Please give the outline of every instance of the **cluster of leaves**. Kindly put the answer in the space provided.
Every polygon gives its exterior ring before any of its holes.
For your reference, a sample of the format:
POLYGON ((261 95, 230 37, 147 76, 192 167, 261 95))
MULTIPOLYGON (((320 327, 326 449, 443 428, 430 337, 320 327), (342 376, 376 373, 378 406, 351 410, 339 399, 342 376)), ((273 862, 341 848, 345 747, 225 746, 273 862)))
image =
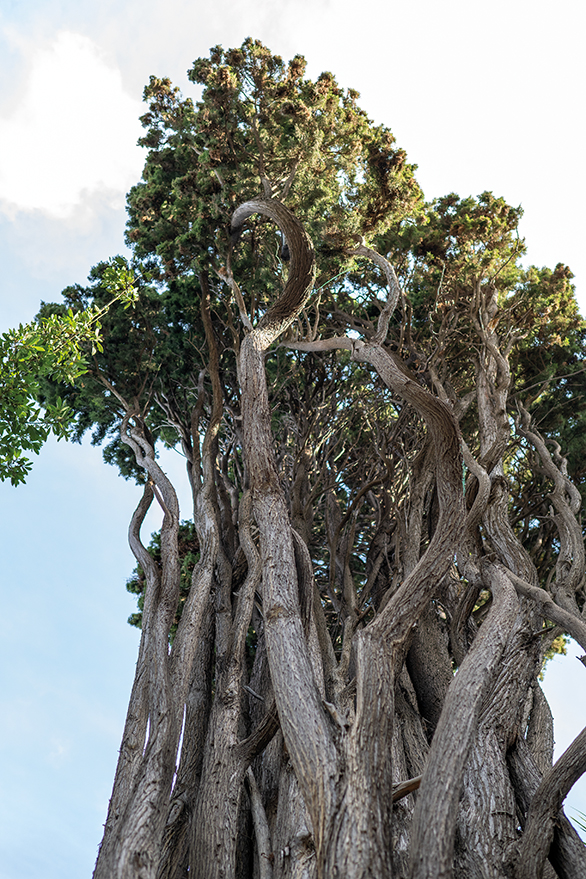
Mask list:
POLYGON ((60 309, 60 313, 45 313, 35 321, 3 333, 0 337, 0 480, 10 480, 14 486, 24 482, 33 464, 24 454, 28 452, 38 453, 51 433, 60 439, 68 437, 74 415, 73 409, 58 394, 43 406, 39 402, 43 383, 48 379, 62 386, 73 386, 75 381, 88 370, 87 352, 95 353, 102 350, 100 321, 114 301, 123 303, 126 308, 134 301, 133 277, 128 268, 112 261, 105 269, 105 282, 113 299, 103 306, 93 305, 87 309, 74 312, 72 308, 60 309))
MULTIPOLYGON (((219 46, 211 50, 210 57, 197 60, 188 74, 192 82, 203 86, 202 101, 195 106, 167 81, 152 77, 144 95, 150 110, 141 120, 147 130, 142 142, 149 150, 142 181, 130 191, 128 237, 138 257, 153 260, 165 277, 209 269, 228 246, 230 217, 236 206, 270 187, 272 192, 292 204, 321 253, 320 269, 326 278, 337 273, 342 262, 340 245, 356 234, 376 234, 416 212, 422 196, 404 152, 395 147, 393 134, 386 128, 374 126, 357 104, 358 92, 339 89, 331 73, 324 73, 314 82, 304 79, 305 61, 298 55, 287 65, 259 42, 248 39, 240 49, 225 51, 219 46)), ((259 265, 238 266, 239 278, 261 271, 259 265)))
MULTIPOLYGON (((199 375, 205 364, 197 298, 199 291, 195 279, 179 280, 171 290, 152 283, 148 274, 137 264, 133 269, 138 300, 132 310, 126 310, 120 302, 112 303, 101 321, 102 347, 93 351, 82 379, 69 387, 45 380, 41 398, 50 405, 59 393, 76 414, 71 437, 78 442, 91 429, 93 444, 105 443, 104 454, 106 462, 117 465, 124 477, 144 482, 144 471, 136 465, 133 453, 119 440, 119 426, 125 411, 130 407, 141 413, 152 441, 161 440, 171 446, 175 446, 179 438, 176 428, 168 424, 165 400, 178 412, 189 413, 197 393, 199 375)), ((45 305, 40 314, 70 308, 76 313, 103 305, 110 296, 106 275, 108 263, 100 263, 91 270, 88 286, 75 285, 62 291, 66 306, 45 305)), ((187 416, 185 431, 189 431, 189 420, 187 416)))
POLYGON ((562 633, 555 638, 547 648, 544 653, 542 670, 539 676, 540 680, 544 680, 547 663, 557 655, 567 655, 567 649, 570 642, 569 636, 564 633, 562 633))

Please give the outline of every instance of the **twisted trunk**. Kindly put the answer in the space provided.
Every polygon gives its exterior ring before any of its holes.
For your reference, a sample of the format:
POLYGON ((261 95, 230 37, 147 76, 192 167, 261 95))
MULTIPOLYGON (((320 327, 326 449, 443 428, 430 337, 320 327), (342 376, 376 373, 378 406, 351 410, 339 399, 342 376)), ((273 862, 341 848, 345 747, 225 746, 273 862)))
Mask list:
POLYGON ((415 377, 385 343, 390 320, 402 293, 390 261, 361 243, 350 255, 371 260, 384 274, 389 290, 376 327, 368 320, 364 338, 336 337, 283 343, 313 354, 341 349, 374 373, 373 385, 386 387, 403 408, 399 418, 416 422, 409 454, 397 454, 407 487, 397 502, 392 469, 383 449, 357 488, 344 470, 337 482, 335 443, 317 475, 306 431, 292 455, 275 453, 265 361, 269 351, 307 306, 315 275, 314 249, 299 220, 277 200, 267 197, 246 201, 233 214, 232 245, 249 217, 258 212, 278 224, 291 257, 284 291, 253 326, 230 268, 215 271, 232 287, 246 332, 241 343, 232 326, 242 410, 231 412, 235 453, 230 465, 217 462, 225 401, 206 273, 200 274, 201 316, 208 347, 212 402, 206 402, 202 369, 190 425, 184 425, 168 401, 165 410, 181 435, 193 497, 199 556, 171 647, 169 642, 179 600, 178 509, 175 491, 160 468, 141 415, 127 405, 121 436, 149 477, 130 529, 130 545, 147 578, 141 647, 108 820, 95 876, 119 879, 329 879, 330 875, 358 879, 456 879, 540 876, 548 855, 561 879, 583 875, 584 852, 560 811, 562 798, 585 766, 583 733, 553 769, 551 719, 536 681, 543 655, 543 619, 553 620, 586 646, 580 591, 585 563, 577 495, 558 450, 552 455, 521 405, 517 429, 535 451, 553 488, 549 495, 560 542, 554 577, 542 589, 535 564, 512 526, 506 452, 511 445, 509 353, 497 336, 498 306, 493 283, 476 283, 468 317, 478 342, 475 390, 460 401, 431 368, 428 383, 415 377), (140 542, 140 526, 155 495, 164 512, 160 566, 140 542), (315 517, 329 550, 329 582, 312 562, 315 517), (475 398, 478 429, 468 447, 459 434, 475 398), (372 526, 360 526, 361 504, 378 512, 372 526), (356 546, 360 529, 372 531, 370 546, 356 546), (344 511, 335 488, 355 494, 344 511), (180 761, 174 776, 182 729, 180 761))

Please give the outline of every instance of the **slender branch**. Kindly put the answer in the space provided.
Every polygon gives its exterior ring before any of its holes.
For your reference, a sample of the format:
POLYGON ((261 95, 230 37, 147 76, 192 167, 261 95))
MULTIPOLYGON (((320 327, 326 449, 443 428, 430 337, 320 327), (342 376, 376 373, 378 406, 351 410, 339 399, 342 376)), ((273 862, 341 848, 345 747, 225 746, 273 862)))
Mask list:
MULTIPOLYGON (((235 662, 241 664, 244 651, 245 641, 252 613, 255 592, 259 586, 262 572, 262 561, 251 535, 252 503, 252 496, 250 490, 246 490, 241 500, 239 510, 239 532, 240 542, 248 563, 248 570, 245 582, 239 591, 231 634, 231 653, 235 662)), ((240 668, 240 677, 243 672, 240 668)))
POLYGON ((503 567, 518 593, 534 601, 540 614, 546 619, 550 620, 558 625, 581 645, 586 652, 586 624, 578 617, 556 604, 548 593, 540 587, 531 585, 508 569, 503 567))
POLYGON ((414 791, 419 789, 423 776, 420 775, 406 781, 393 786, 392 801, 394 803, 405 797, 414 791))
POLYGON ((262 753, 279 729, 280 725, 276 706, 274 700, 260 721, 257 728, 245 739, 238 744, 238 750, 242 755, 244 762, 250 764, 255 757, 262 753))
POLYGON ((355 341, 347 337, 332 337, 332 338, 310 341, 283 341, 281 345, 288 348, 305 352, 309 352, 328 351, 340 349, 353 350, 355 341))
POLYGON ((279 198, 282 202, 287 198, 290 188, 295 178, 296 173, 302 158, 297 158, 294 162, 291 172, 288 176, 283 182, 279 184, 281 187, 279 194, 279 198))
POLYGON ((232 273, 230 255, 229 255, 226 267, 215 270, 219 278, 231 288, 238 307, 240 318, 243 324, 248 331, 252 330, 253 326, 248 316, 243 296, 239 286, 235 280, 232 273))
POLYGON ((125 412, 129 412, 132 408, 121 395, 115 387, 111 383, 103 374, 101 370, 97 366, 96 370, 96 374, 98 378, 105 387, 116 397, 123 407, 125 412))
POLYGON ((401 288, 396 275, 394 268, 390 262, 380 254, 361 243, 357 248, 352 251, 352 255, 363 256, 371 260, 382 269, 386 276, 388 287, 387 301, 379 317, 376 333, 371 340, 381 345, 385 340, 388 332, 388 327, 390 320, 401 294, 401 288))
POLYGON ((135 557, 147 575, 156 576, 156 564, 153 558, 143 544, 140 538, 140 529, 154 498, 154 488, 150 479, 145 485, 144 491, 140 501, 133 515, 129 526, 128 537, 130 547, 135 557))
POLYGON ((262 799, 252 768, 249 766, 246 773, 246 779, 249 790, 253 822, 257 845, 259 872, 260 879, 272 879, 272 847, 268 822, 262 799))

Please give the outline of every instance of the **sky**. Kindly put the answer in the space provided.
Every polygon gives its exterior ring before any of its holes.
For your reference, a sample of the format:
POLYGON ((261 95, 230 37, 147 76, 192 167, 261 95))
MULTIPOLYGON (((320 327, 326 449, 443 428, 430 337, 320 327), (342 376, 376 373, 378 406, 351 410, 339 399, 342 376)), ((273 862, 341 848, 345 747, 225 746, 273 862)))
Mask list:
MULTIPOLYGON (((41 301, 56 301, 65 285, 85 282, 89 269, 99 260, 124 252, 125 192, 140 178, 144 157, 139 147, 142 90, 150 75, 169 76, 185 95, 198 96, 185 74, 191 63, 215 45, 236 46, 252 35, 286 58, 304 53, 310 77, 331 69, 342 86, 356 88, 372 120, 387 124, 418 169, 417 177, 428 199, 454 191, 463 196, 489 190, 524 209, 521 231, 528 245, 527 263, 554 266, 561 261, 572 268, 582 309, 586 313, 584 117, 583 7, 569 0, 494 0, 490 5, 469 0, 413 0, 409 3, 337 0, 213 0, 74 0, 4 0, 0 15, 0 331, 33 318, 41 301)), ((135 565, 126 541, 127 524, 138 499, 138 489, 103 463, 98 448, 51 441, 42 451, 25 486, 0 485, 0 591, 0 879, 78 879, 91 875, 105 818, 138 645, 138 632, 126 624, 135 603, 123 588, 135 565)), ((544 684, 555 714, 558 754, 586 724, 583 665, 570 656, 552 661, 544 684)), ((567 800, 568 810, 586 810, 586 785, 581 781, 567 800)), ((181 457, 169 452, 164 465, 176 480, 184 479, 181 457)), ((189 497, 182 491, 182 514, 189 517, 189 497)), ((144 533, 160 526, 152 512, 144 533)))

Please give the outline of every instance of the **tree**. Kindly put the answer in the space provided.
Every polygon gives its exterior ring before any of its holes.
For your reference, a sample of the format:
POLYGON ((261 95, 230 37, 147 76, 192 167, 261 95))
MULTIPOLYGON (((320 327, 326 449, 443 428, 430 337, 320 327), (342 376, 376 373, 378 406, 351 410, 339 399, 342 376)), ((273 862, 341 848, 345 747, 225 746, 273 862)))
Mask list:
MULTIPOLYGON (((586 766, 584 732, 552 768, 552 717, 538 681, 545 656, 567 632, 586 648, 583 537, 575 478, 582 476, 586 324, 577 311, 569 269, 523 269, 518 210, 491 194, 425 203, 411 167, 387 127, 375 126, 328 72, 310 82, 299 55, 286 65, 259 43, 248 39, 239 50, 214 49, 188 72, 203 94, 196 106, 162 78, 146 87, 144 179, 128 194, 128 236, 139 299, 132 312, 113 306, 103 320, 104 349, 95 351, 82 383, 45 382, 43 400, 62 398, 75 413, 77 437, 92 428, 95 442, 107 441, 104 457, 145 487, 128 530, 138 567, 128 587, 139 596, 139 612, 130 619, 142 629, 137 668, 95 877, 359 877, 586 876, 586 849, 560 810, 564 795, 586 766), (156 457, 160 445, 182 449, 193 500, 193 523, 181 522, 176 490, 156 457), (148 548, 140 538, 141 523, 155 499, 163 512, 162 529, 148 548)), ((101 306, 106 296, 103 263, 92 271, 89 286, 64 290, 65 304, 75 313, 101 306)))
POLYGON ((104 268, 104 283, 113 298, 101 308, 96 307, 74 313, 71 309, 57 308, 57 314, 46 308, 43 316, 32 322, 7 331, 0 336, 0 481, 8 479, 15 486, 25 481, 33 463, 22 453, 31 451, 37 455, 51 433, 59 439, 68 437, 73 411, 58 397, 43 408, 38 401, 42 382, 46 379, 71 385, 86 371, 84 348, 88 346, 91 353, 101 351, 100 320, 114 302, 122 302, 126 308, 135 300, 132 275, 122 259, 118 258, 104 268))

